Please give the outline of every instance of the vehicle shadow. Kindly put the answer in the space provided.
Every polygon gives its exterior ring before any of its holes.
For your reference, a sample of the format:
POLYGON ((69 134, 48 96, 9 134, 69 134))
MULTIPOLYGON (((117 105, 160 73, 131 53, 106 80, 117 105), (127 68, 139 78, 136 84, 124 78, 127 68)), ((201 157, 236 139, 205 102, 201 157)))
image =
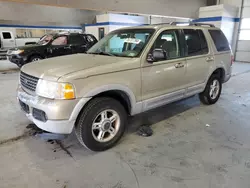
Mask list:
MULTIPOLYGON (((97 155, 102 155, 99 153, 90 151, 80 144, 75 136, 74 131, 69 135, 65 138, 58 140, 46 140, 46 133, 42 138, 37 135, 40 131, 44 132, 38 128, 34 130, 31 125, 32 132, 37 134, 34 138, 36 141, 30 141, 30 139, 25 140, 26 146, 32 151, 37 151, 32 153, 40 158, 46 158, 46 160, 50 160, 66 158, 72 159, 76 161, 84 160, 84 157, 91 157, 97 155), (38 151, 37 148, 41 148, 38 151)), ((133 117, 129 117, 126 133, 119 143, 120 144, 127 143, 124 141, 132 135, 130 134, 136 134, 136 132, 140 126, 145 125, 151 126, 157 123, 168 119, 169 118, 177 116, 182 113, 196 107, 200 106, 200 102, 197 96, 190 98, 184 100, 169 104, 164 106, 144 113, 133 117)))
POLYGON ((190 109, 200 105, 200 102, 197 96, 193 96, 193 97, 176 102, 172 103, 166 105, 149 111, 129 118, 129 121, 127 131, 129 133, 133 133, 137 131, 139 127, 144 125, 149 126, 153 125, 159 122, 175 116, 184 112, 190 109))
MULTIPOLYGON (((197 96, 196 96, 176 102, 158 108, 132 117, 129 117, 128 121, 128 125, 125 136, 126 138, 126 134, 135 134, 139 127, 145 125, 150 126, 155 124, 159 122, 178 115, 188 110, 198 106, 200 105, 200 102, 197 96)), ((72 132, 72 134, 62 141, 66 148, 67 147, 72 153, 72 155, 77 155, 77 153, 81 153, 81 155, 90 155, 94 154, 94 152, 90 152, 85 148, 77 141, 76 137, 72 132)), ((122 142, 123 138, 121 141, 122 142)))

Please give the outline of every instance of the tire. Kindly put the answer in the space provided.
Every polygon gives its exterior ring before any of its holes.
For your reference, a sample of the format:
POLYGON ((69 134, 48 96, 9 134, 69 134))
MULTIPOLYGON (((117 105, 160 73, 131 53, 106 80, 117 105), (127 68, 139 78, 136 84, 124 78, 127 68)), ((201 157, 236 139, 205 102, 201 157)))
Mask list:
POLYGON ((205 90, 201 93, 199 95, 200 100, 203 104, 207 105, 211 105, 216 103, 218 100, 221 94, 222 88, 222 82, 220 78, 216 75, 212 75, 207 83, 205 90), (216 83, 216 88, 217 89, 213 90, 214 87, 211 86, 215 83, 216 83), (215 91, 214 92, 211 96, 212 91, 211 90, 215 91))
POLYGON ((30 57, 30 61, 28 62, 33 62, 38 61, 44 59, 40 56, 38 55, 34 55, 30 57))
POLYGON ((90 150, 95 151, 103 151, 108 149, 114 146, 120 139, 124 133, 127 122, 127 114, 124 108, 121 103, 116 100, 109 98, 99 97, 101 98, 95 98, 88 103, 81 113, 76 123, 75 131, 77 138, 81 144, 90 150), (110 122, 111 116, 113 117, 117 116, 113 123, 110 122), (95 126, 99 128, 94 129, 94 121, 96 125, 97 124, 101 124, 100 125, 95 126), (104 133, 103 134, 103 139, 98 139, 102 137, 100 132, 104 133), (110 131, 108 127, 109 125, 111 129, 116 131, 110 131), (105 114, 106 120, 103 114, 105 114), (105 121, 109 121, 106 124, 105 121), (114 134, 109 133, 113 132, 114 134), (117 114, 114 116, 112 115, 117 114))

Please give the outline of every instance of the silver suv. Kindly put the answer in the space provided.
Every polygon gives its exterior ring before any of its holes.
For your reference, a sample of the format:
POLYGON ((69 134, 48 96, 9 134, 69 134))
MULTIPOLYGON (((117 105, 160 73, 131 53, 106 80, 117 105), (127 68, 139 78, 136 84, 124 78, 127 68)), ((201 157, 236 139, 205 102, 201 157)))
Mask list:
POLYGON ((87 54, 70 55, 45 60, 24 66, 21 70, 18 91, 18 98, 21 106, 28 118, 40 128, 49 132, 63 134, 70 134, 74 128, 78 139, 89 150, 100 151, 105 150, 116 144, 123 134, 127 123, 127 116, 141 113, 178 100, 198 94, 202 103, 209 105, 216 103, 220 96, 223 83, 228 81, 231 77, 232 57, 230 47, 226 38, 221 30, 211 25, 199 24, 192 24, 188 26, 181 26, 170 24, 164 25, 153 25, 121 29, 110 33, 90 49, 87 54))

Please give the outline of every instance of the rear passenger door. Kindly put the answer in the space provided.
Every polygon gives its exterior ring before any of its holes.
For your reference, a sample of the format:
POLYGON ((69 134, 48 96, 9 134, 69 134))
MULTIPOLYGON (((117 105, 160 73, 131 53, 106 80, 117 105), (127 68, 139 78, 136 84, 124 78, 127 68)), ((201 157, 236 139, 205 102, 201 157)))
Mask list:
POLYGON ((185 38, 186 46, 186 50, 185 50, 187 66, 187 73, 186 78, 188 82, 188 88, 186 94, 187 95, 192 95, 201 92, 204 88, 207 76, 208 76, 209 72, 209 66, 214 60, 213 54, 212 53, 209 49, 207 41, 205 36, 202 30, 200 29, 184 29, 183 31, 185 38))
POLYGON ((72 53, 82 53, 86 52, 87 48, 87 42, 84 37, 83 35, 78 34, 76 35, 70 35, 69 40, 70 48, 71 46, 72 53))

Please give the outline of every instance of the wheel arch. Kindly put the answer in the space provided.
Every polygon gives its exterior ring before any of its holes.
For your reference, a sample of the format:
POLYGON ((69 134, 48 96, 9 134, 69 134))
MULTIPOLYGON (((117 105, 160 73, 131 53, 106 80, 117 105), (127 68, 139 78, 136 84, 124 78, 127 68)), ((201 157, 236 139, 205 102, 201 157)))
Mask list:
POLYGON ((28 57, 29 62, 30 60, 33 56, 39 56, 44 59, 45 57, 40 53, 35 51, 35 52, 30 53, 28 57))
POLYGON ((209 80, 212 75, 218 75, 218 76, 221 80, 223 84, 226 74, 225 69, 223 67, 219 67, 217 68, 212 72, 211 73, 209 76, 207 82, 209 80))
POLYGON ((122 104, 130 115, 137 113, 138 107, 136 107, 136 98, 134 94, 131 89, 126 86, 121 85, 117 84, 114 84, 110 85, 105 85, 94 89, 90 91, 82 97, 90 98, 97 97, 110 97, 115 99, 122 103, 122 104))

